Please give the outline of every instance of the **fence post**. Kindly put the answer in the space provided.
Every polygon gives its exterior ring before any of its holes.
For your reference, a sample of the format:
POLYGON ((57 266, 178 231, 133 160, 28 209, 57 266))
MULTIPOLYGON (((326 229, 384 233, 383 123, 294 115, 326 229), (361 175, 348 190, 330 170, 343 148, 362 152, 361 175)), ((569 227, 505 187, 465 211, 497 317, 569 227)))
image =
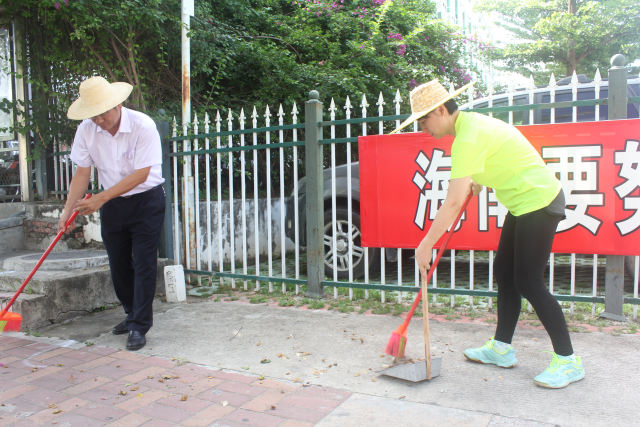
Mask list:
MULTIPOLYGON (((626 320, 623 314, 624 290, 624 256, 620 255, 608 255, 607 260, 605 276, 605 310, 601 315, 602 317, 613 320, 622 321, 626 320)), ((627 71, 625 66, 626 60, 623 54, 616 54, 611 59, 611 67, 609 71, 608 102, 608 120, 627 119, 627 71)))
POLYGON ((321 124, 323 112, 323 105, 320 101, 318 92, 313 90, 309 92, 309 99, 305 104, 305 160, 306 182, 306 203, 305 207, 306 221, 307 251, 307 283, 308 287, 307 294, 313 297, 321 297, 323 293, 321 283, 324 277, 324 246, 323 237, 324 233, 323 226, 324 218, 323 195, 323 147, 320 141, 322 137, 322 128, 321 124))
POLYGON ((158 112, 159 119, 155 122, 161 139, 162 155, 162 175, 165 180, 163 186, 165 193, 165 213, 164 222, 161 234, 159 249, 159 255, 163 258, 171 258, 173 255, 173 221, 171 198, 173 193, 171 175, 171 164, 169 155, 170 151, 168 138, 170 135, 171 127, 164 110, 160 109, 158 112))

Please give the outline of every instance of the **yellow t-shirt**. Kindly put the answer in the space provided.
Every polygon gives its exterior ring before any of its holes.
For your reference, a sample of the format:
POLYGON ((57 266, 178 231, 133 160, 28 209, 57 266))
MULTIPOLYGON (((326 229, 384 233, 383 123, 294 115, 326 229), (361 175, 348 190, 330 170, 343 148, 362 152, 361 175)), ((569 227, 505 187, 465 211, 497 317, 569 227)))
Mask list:
POLYGON ((460 111, 455 124, 456 135, 451 150, 451 179, 469 176, 477 183, 494 189, 498 200, 516 217, 548 206, 559 193, 561 186, 552 171, 547 167, 539 154, 517 128, 497 119, 477 113, 460 111))

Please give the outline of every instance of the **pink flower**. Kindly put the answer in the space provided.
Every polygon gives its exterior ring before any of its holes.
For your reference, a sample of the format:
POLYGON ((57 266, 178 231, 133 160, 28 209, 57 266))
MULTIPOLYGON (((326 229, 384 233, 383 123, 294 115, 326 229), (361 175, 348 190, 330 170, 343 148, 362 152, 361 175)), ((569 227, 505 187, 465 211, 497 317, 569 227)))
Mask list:
POLYGON ((64 0, 64 4, 67 5, 68 5, 69 1, 70 0, 64 0))
POLYGON ((60 9, 61 6, 59 2, 56 2, 54 5, 56 9, 60 9))
POLYGON ((406 44, 401 44, 396 51, 396 54, 401 56, 405 56, 404 55, 406 51, 406 44))

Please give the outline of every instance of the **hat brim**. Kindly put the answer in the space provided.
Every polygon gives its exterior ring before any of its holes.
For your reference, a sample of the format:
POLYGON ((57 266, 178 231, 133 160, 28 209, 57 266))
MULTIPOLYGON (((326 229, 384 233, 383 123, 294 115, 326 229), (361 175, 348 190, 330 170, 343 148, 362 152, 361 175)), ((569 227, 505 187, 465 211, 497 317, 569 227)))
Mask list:
POLYGON ((111 89, 111 93, 109 97, 96 104, 88 104, 81 98, 79 98, 72 103, 68 108, 67 117, 73 120, 84 120, 104 113, 122 103, 128 98, 132 91, 133 87, 131 84, 123 82, 110 83, 111 89))
POLYGON ((449 100, 457 96, 475 83, 473 81, 450 93, 447 97, 446 97, 422 111, 413 113, 394 130, 389 134, 394 134, 398 132, 414 122, 419 119, 423 117, 449 100))

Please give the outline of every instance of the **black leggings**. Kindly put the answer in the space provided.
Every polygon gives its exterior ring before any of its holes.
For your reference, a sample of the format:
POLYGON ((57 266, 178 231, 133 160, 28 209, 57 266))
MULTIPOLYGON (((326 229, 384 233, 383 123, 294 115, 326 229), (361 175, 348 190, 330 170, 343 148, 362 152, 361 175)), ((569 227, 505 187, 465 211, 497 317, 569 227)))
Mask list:
POLYGON ((507 343, 511 343, 521 309, 521 297, 525 298, 530 302, 550 337, 555 353, 564 357, 574 353, 563 313, 559 304, 545 286, 544 275, 557 225, 563 217, 551 214, 544 208, 533 212, 516 217, 509 213, 505 219, 494 263, 494 270, 498 287, 498 318, 495 339, 507 343))

